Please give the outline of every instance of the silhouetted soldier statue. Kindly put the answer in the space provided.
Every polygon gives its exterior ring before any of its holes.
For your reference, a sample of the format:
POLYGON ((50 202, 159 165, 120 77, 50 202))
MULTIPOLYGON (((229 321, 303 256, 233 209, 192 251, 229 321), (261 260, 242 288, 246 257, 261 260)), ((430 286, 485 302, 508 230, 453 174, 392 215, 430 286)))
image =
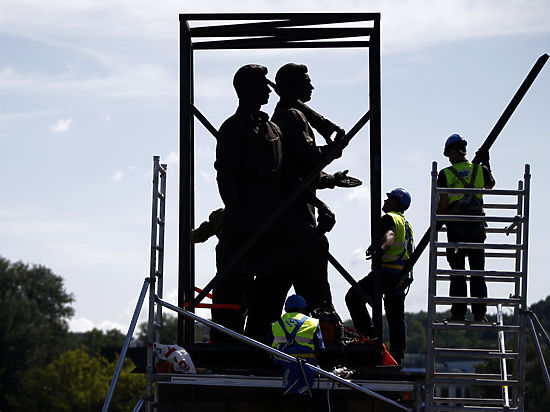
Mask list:
MULTIPOLYGON (((303 105, 297 104, 297 98, 303 103, 310 100, 314 88, 305 65, 289 63, 280 68, 276 75, 276 88, 281 97, 272 116, 272 121, 280 127, 282 134, 283 160, 283 167, 285 172, 286 190, 290 192, 317 167, 331 146, 317 146, 311 125, 320 129, 320 133, 326 137, 336 131, 337 139, 344 135, 343 130, 316 113, 312 115, 311 111, 302 112, 303 105)), ((309 225, 317 228, 318 235, 323 237, 328 252, 328 242, 323 234, 331 229, 335 222, 334 215, 326 205, 317 198, 315 193, 316 189, 340 187, 355 187, 361 184, 361 180, 347 176, 348 170, 330 174, 323 172, 292 206, 292 211, 300 218, 309 225), (316 207, 318 216, 316 222, 316 207)), ((316 274, 317 279, 321 282, 313 292, 308 294, 301 293, 310 304, 313 308, 321 306, 332 307, 332 300, 326 270, 322 275, 316 274)), ((296 288, 302 289, 299 284, 301 281, 312 282, 298 274, 293 280, 296 288)))
MULTIPOLYGON (((233 83, 239 99, 239 105, 235 114, 226 120, 219 130, 216 151, 216 163, 218 188, 225 206, 225 214, 217 248, 217 264, 219 273, 245 242, 273 213, 280 205, 286 196, 282 171, 283 152, 281 144, 281 133, 278 127, 269 121, 266 113, 260 111, 260 107, 267 103, 270 91, 266 78, 267 70, 264 66, 250 64, 242 67, 235 74, 233 83)), ((247 323, 247 335, 263 340, 268 336, 270 325, 280 317, 285 298, 291 286, 290 272, 302 272, 304 279, 312 280, 314 289, 318 283, 313 281, 318 273, 326 273, 328 245, 325 238, 289 211, 284 211, 226 277, 222 279, 213 290, 214 301, 229 300, 241 290, 246 278, 238 273, 252 273, 256 276, 253 297, 247 323)), ((297 289, 296 292, 305 297, 312 294, 297 289)), ((213 313, 213 320, 219 324, 219 317, 213 313)))

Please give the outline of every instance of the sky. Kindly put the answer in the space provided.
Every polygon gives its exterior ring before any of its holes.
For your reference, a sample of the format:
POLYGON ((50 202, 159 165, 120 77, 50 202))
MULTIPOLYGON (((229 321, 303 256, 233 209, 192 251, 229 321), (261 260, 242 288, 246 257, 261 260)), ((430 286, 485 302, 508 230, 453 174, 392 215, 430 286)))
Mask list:
MULTIPOLYGON (((433 160, 441 167, 448 165, 442 153, 444 141, 452 133, 461 133, 468 141, 471 154, 482 143, 538 57, 550 51, 550 3, 546 1, 493 0, 337 1, 242 1, 229 5, 225 1, 57 0, 53 2, 0 0, 0 144, 2 155, 0 173, 9 184, 0 198, 0 255, 9 260, 44 265, 63 278, 66 290, 74 295, 75 316, 69 320, 71 331, 117 328, 126 333, 142 284, 149 271, 152 157, 159 154, 168 167, 165 284, 164 297, 177 304, 177 271, 179 91, 179 14, 237 12, 381 12, 382 39, 382 190, 404 187, 412 194, 412 205, 406 215, 419 239, 429 225, 430 175, 433 160)), ((368 110, 368 60, 363 50, 330 50, 198 51, 195 55, 195 104, 217 128, 233 113, 238 103, 230 82, 237 68, 250 62, 266 65, 272 79, 280 65, 290 62, 307 64, 315 88, 310 106, 347 130, 368 110)), ((546 228, 550 166, 544 148, 550 137, 550 64, 546 65, 492 148, 491 161, 498 188, 515 189, 528 163, 532 174, 530 218, 528 303, 536 302, 549 294, 545 260, 550 246, 546 228)), ((365 183, 361 188, 325 190, 318 194, 336 214, 337 224, 328 235, 331 252, 358 281, 370 270, 363 254, 370 241, 369 162, 368 127, 354 138, 342 157, 325 169, 330 172, 346 169, 365 183)), ((217 191, 214 168, 215 140, 197 123, 195 149, 196 226, 222 203, 217 191)), ((413 313, 427 308, 427 253, 416 265, 415 276, 405 307, 413 313)), ((215 238, 196 247, 197 287, 205 286, 214 274, 215 238)), ((344 319, 349 317, 343 299, 349 285, 332 269, 329 275, 337 310, 344 319)), ((511 290, 489 284, 489 297, 507 297, 511 290)), ((277 98, 273 95, 264 110, 271 114, 277 98)), ((505 267, 492 259, 486 268, 505 267)))

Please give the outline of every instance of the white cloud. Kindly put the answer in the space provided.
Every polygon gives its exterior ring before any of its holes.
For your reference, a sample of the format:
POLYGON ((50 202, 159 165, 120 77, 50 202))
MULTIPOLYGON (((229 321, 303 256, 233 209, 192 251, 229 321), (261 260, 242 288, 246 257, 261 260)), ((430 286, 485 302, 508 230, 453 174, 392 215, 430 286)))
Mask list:
POLYGON ((109 180, 116 182, 120 182, 123 179, 124 175, 123 171, 122 171, 119 169, 117 169, 113 175, 109 177, 109 180))
POLYGON ((364 186, 361 186, 353 188, 349 191, 348 192, 347 197, 348 201, 358 203, 362 205, 366 205, 370 203, 369 202, 370 196, 368 188, 364 186))
POLYGON ((98 323, 95 323, 89 319, 82 317, 74 317, 69 320, 69 328, 71 332, 86 332, 91 330, 95 328, 104 331, 112 330, 113 329, 117 329, 123 333, 127 332, 129 325, 123 325, 123 324, 106 319, 98 323))
POLYGON ((67 118, 69 119, 59 119, 56 123, 56 124, 50 127, 50 130, 54 133, 62 133, 66 132, 70 129, 72 122, 72 118, 67 118))

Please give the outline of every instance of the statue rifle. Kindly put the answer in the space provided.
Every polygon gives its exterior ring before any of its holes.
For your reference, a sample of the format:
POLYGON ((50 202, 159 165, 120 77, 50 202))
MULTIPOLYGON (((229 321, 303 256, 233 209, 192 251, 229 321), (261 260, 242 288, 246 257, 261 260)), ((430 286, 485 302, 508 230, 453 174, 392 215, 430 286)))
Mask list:
POLYGON ((281 98, 292 101, 296 109, 300 110, 306 117, 308 121, 321 135, 325 140, 327 144, 334 143, 330 137, 335 132, 343 132, 343 129, 321 115, 295 96, 279 87, 273 82, 267 78, 268 85, 269 84, 281 98))

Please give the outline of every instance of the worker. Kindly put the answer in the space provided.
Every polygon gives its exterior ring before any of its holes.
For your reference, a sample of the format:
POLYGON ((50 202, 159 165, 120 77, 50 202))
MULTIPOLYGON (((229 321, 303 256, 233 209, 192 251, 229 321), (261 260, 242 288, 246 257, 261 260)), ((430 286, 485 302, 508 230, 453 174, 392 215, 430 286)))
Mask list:
MULTIPOLYGON (((467 141, 460 134, 453 134, 446 139, 443 154, 449 159, 451 166, 441 170, 438 175, 437 186, 445 188, 480 188, 491 189, 496 184, 491 172, 488 151, 479 151, 476 155, 481 164, 470 163, 466 158, 467 141)), ((470 215, 483 215, 483 195, 441 194, 437 210, 437 214, 470 215)), ((446 222, 447 230, 447 237, 449 242, 461 242, 484 243, 486 237, 485 224, 481 222, 446 222)), ((465 261, 468 256, 470 270, 485 270, 485 258, 484 249, 447 248, 446 253, 447 261, 452 269, 465 270, 465 261)), ((449 295, 455 297, 467 297, 466 275, 451 275, 449 295)), ((472 297, 487 298, 487 288, 484 276, 470 276, 470 293, 472 297)), ((465 303, 453 303, 449 321, 464 322, 467 308, 465 303)), ((475 322, 487 322, 486 313, 486 305, 482 303, 476 303, 471 305, 475 322)))
MULTIPOLYGON (((315 355, 325 350, 323 339, 318 319, 307 316, 308 305, 302 296, 295 294, 287 298, 284 306, 285 314, 276 322, 272 326, 272 341, 271 346, 304 362, 317 365, 315 355)), ((315 373, 302 364, 291 363, 287 361, 276 360, 274 366, 278 369, 282 369, 284 382, 288 393, 301 394, 311 394, 311 388, 314 382, 315 373)))
MULTIPOLYGON (((254 296, 251 302, 245 332, 249 336, 262 341, 266 339, 273 322, 280 318, 286 296, 292 285, 288 273, 296 267, 303 268, 304 273, 321 273, 326 270, 328 245, 315 233, 315 229, 298 219, 288 210, 282 211, 266 229, 264 224, 280 207, 285 197, 282 166, 283 157, 280 128, 268 120, 268 115, 259 109, 268 102, 270 91, 266 80, 267 68, 257 64, 248 64, 238 69, 234 76, 233 83, 239 102, 236 112, 223 123, 219 130, 217 139, 215 164, 219 192, 225 206, 224 216, 217 251, 218 274, 233 261, 235 256, 254 234, 264 231, 244 255, 240 256, 232 270, 236 273, 251 273, 255 274, 254 287, 254 296)), ((230 272, 224 279, 225 285, 214 287, 213 296, 229 284, 236 291, 243 281, 240 276, 233 276, 230 272)))
MULTIPOLYGON (((330 149, 329 145, 317 146, 310 122, 316 125, 320 122, 308 118, 299 108, 296 99, 305 102, 311 100, 313 88, 306 65, 289 63, 282 66, 276 73, 276 88, 281 97, 277 104, 271 119, 282 131, 283 166, 287 192, 291 193, 320 163, 330 149)), ((291 206, 292 212, 312 227, 317 227, 317 233, 326 245, 328 256, 328 241, 324 234, 335 224, 335 217, 328 207, 316 197, 316 189, 340 187, 355 187, 361 185, 361 180, 347 175, 348 169, 332 174, 321 172, 311 185, 291 206)), ((326 267, 322 266, 323 272, 313 271, 306 268, 296 268, 291 275, 295 291, 305 297, 312 310, 320 308, 334 310, 326 267)), ((323 118, 323 127, 330 123, 332 131, 336 132, 338 137, 343 136, 345 131, 323 118)))
MULTIPOLYGON (((360 333, 366 338, 372 340, 379 339, 374 334, 374 325, 365 304, 373 305, 375 297, 383 295, 385 311, 389 329, 390 353, 397 363, 401 364, 406 347, 405 300, 410 282, 403 278, 401 272, 414 249, 412 227, 403 214, 409 208, 411 201, 411 195, 403 188, 397 188, 388 193, 382 208, 384 214, 381 221, 382 235, 381 245, 372 245, 366 250, 367 260, 377 255, 381 257, 381 270, 380 277, 374 270, 358 282, 367 294, 368 300, 364 298, 352 287, 345 296, 347 306, 355 328, 360 333), (377 284, 381 286, 381 292, 375 289, 377 284)), ((410 279, 413 274, 407 273, 405 277, 410 279)))

